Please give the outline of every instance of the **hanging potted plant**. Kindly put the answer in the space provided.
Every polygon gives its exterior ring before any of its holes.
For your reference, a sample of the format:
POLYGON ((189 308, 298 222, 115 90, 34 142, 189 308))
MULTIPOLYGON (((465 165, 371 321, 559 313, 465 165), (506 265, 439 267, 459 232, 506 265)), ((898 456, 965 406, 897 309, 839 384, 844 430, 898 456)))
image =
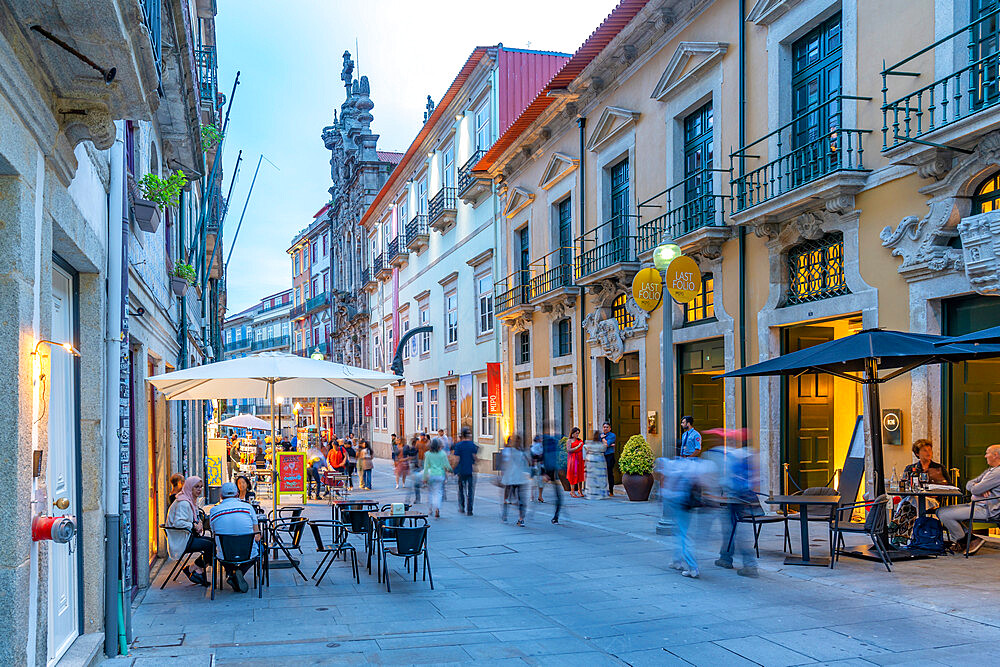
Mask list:
POLYGON ((165 180, 152 173, 146 174, 138 183, 140 195, 134 198, 133 209, 137 224, 142 231, 152 233, 157 230, 160 222, 160 212, 167 207, 179 205, 180 192, 188 182, 184 172, 179 170, 172 173, 165 180))
POLYGON ((215 123, 201 127, 201 138, 202 150, 206 152, 217 146, 224 136, 220 129, 214 124, 215 123))
POLYGON ((653 484, 653 474, 654 460, 650 446, 641 435, 633 435, 626 443, 622 451, 619 463, 619 467, 622 473, 622 482, 630 501, 644 501, 648 500, 653 484))
POLYGON ((170 275, 170 282, 171 290, 179 297, 183 297, 189 287, 194 284, 197 278, 196 272, 193 266, 182 262, 177 262, 170 275))

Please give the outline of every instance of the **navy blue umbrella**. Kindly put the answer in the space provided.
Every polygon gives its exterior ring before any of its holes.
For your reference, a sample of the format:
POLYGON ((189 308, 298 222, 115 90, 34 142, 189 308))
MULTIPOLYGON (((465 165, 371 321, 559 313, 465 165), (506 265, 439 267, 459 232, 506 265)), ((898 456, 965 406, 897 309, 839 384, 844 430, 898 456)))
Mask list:
POLYGON ((759 376, 796 376, 808 373, 825 373, 862 384, 865 388, 872 447, 876 495, 885 494, 882 436, 879 426, 880 414, 879 385, 923 365, 955 362, 1000 356, 1000 345, 983 345, 957 344, 949 337, 875 329, 868 329, 855 334, 823 343, 723 374, 716 378, 759 376), (891 371, 881 375, 879 371, 891 371))
POLYGON ((996 345, 1000 344, 1000 325, 992 327, 960 336, 947 338, 945 341, 938 343, 938 345, 955 344, 989 344, 996 345))

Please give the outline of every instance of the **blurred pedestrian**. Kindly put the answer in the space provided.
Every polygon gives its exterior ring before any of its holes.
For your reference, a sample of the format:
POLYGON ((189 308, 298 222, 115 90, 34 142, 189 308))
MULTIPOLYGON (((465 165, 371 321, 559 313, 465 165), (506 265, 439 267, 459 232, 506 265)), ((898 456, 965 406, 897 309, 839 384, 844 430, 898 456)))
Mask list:
POLYGON ((472 439, 472 433, 470 427, 461 427, 461 440, 453 446, 453 454, 457 461, 455 472, 458 478, 458 500, 459 512, 472 516, 475 491, 475 467, 477 459, 478 447, 472 439))
POLYGON ((445 474, 453 470, 439 438, 434 438, 429 445, 429 449, 424 458, 423 478, 428 487, 430 509, 436 518, 440 518, 440 512, 445 474))
POLYGON ((407 446, 403 449, 403 459, 406 463, 406 470, 407 474, 403 478, 404 487, 407 491, 406 498, 406 502, 410 503, 412 496, 414 504, 419 504, 421 501, 421 487, 423 483, 422 476, 418 474, 419 470, 419 437, 415 435, 407 446), (410 485, 406 486, 407 475, 410 475, 410 485))
POLYGON ((544 483, 542 478, 543 470, 543 456, 544 452, 541 434, 536 434, 533 438, 529 451, 530 469, 530 474, 535 492, 533 498, 539 502, 544 502, 543 493, 543 487, 544 483))
POLYGON ((319 500, 322 488, 323 489, 321 469, 325 466, 326 460, 318 446, 314 445, 307 450, 306 457, 306 462, 308 466, 309 487, 307 490, 307 497, 310 495, 313 485, 315 485, 315 499, 319 500))
POLYGON ((502 521, 507 522, 508 506, 516 500, 518 507, 518 520, 516 525, 523 527, 526 513, 526 493, 530 479, 528 454, 524 451, 520 437, 516 434, 508 437, 506 445, 501 452, 501 482, 505 489, 505 500, 502 511, 502 521))
POLYGON ((669 459, 661 456, 656 462, 654 473, 660 483, 662 501, 673 517, 675 526, 675 542, 674 559, 670 567, 681 572, 682 577, 699 578, 699 568, 694 555, 690 531, 693 511, 702 505, 701 461, 697 459, 683 458, 669 459))
POLYGON ((727 437, 723 448, 712 448, 704 455, 712 460, 719 471, 720 494, 724 501, 721 525, 721 544, 719 556, 714 565, 727 569, 734 569, 734 552, 740 552, 742 566, 736 573, 747 577, 758 577, 758 570, 754 548, 749 533, 750 527, 740 530, 739 518, 747 513, 759 510, 760 504, 753 486, 756 478, 755 469, 751 448, 743 446, 742 436, 727 437))
POLYGON ((344 448, 346 456, 345 471, 347 478, 348 488, 353 490, 354 480, 353 476, 357 466, 357 453, 352 440, 346 440, 344 448))
POLYGON ((559 516, 562 505, 562 489, 559 477, 559 443, 554 432, 554 425, 550 422, 546 422, 543 427, 544 433, 542 437, 542 483, 546 486, 553 486, 555 493, 555 505, 554 514, 551 520, 552 524, 558 524, 559 516))
POLYGON ((365 490, 372 490, 372 482, 373 458, 371 450, 366 440, 362 440, 359 446, 357 458, 361 477, 360 482, 361 488, 365 490))
POLYGON ((426 433, 422 433, 418 439, 417 444, 417 469, 421 469, 423 466, 424 459, 429 446, 429 438, 426 433))
POLYGON ((570 495, 579 498, 583 498, 582 487, 584 479, 583 440, 580 438, 581 432, 578 427, 573 427, 570 433, 566 444, 567 452, 567 479, 570 486, 570 495))

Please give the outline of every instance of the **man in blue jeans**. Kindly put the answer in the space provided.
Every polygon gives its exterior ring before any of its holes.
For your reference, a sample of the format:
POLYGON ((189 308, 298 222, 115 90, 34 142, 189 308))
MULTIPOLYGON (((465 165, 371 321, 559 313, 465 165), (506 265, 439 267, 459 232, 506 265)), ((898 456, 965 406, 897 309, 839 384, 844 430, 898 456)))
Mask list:
POLYGON ((610 421, 604 421, 602 428, 602 435, 601 439, 606 447, 604 454, 607 472, 609 496, 614 496, 615 474, 614 476, 616 435, 612 431, 610 421))
POLYGON ((473 512, 473 504, 475 489, 475 465, 478 451, 478 447, 473 441, 470 427, 462 427, 460 435, 461 440, 453 446, 452 453, 459 458, 454 472, 458 477, 458 498, 459 512, 472 516, 473 512))
POLYGON ((545 432, 542 438, 543 455, 542 464, 542 475, 543 483, 554 485, 556 497, 555 510, 551 522, 557 525, 562 504, 562 490, 559 478, 559 442, 554 433, 554 425, 550 422, 545 422, 544 427, 545 432))

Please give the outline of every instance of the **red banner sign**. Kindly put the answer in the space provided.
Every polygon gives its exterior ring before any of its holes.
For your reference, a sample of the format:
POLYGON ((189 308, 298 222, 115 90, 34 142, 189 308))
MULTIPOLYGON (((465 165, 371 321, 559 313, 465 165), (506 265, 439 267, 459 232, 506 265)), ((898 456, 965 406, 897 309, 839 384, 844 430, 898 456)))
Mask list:
POLYGON ((488 394, 487 399, 489 415, 497 415, 502 414, 501 371, 502 366, 501 363, 487 363, 487 384, 488 394))
POLYGON ((369 394, 364 397, 363 406, 363 416, 367 418, 372 417, 372 394, 369 394))
POLYGON ((282 452, 277 454, 278 462, 278 485, 280 494, 303 493, 306 485, 305 474, 305 454, 301 452, 282 452))

